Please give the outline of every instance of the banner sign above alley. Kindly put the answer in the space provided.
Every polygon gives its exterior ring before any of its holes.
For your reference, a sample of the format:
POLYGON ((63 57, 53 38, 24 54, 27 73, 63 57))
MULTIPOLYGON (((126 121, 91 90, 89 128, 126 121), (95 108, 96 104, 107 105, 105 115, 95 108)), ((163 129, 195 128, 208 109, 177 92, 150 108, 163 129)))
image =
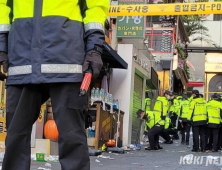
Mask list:
POLYGON ((111 6, 109 12, 109 16, 149 16, 170 15, 189 15, 210 14, 222 14, 222 2, 204 2, 202 3, 185 3, 165 4, 156 4, 136 5, 127 5, 111 6))

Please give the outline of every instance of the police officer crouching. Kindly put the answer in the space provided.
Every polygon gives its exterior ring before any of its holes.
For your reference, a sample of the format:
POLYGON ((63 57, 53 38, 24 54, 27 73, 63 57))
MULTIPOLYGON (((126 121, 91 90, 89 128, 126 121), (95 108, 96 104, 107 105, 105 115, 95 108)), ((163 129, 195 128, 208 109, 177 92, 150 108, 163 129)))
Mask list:
POLYGON ((148 150, 155 150, 162 149, 159 144, 159 134, 163 131, 164 127, 164 123, 160 116, 154 115, 156 114, 152 111, 149 111, 146 113, 142 110, 141 109, 137 111, 137 116, 140 118, 144 119, 149 130, 148 131, 148 136, 150 145, 151 146, 145 149, 148 150))
POLYGON ((192 91, 193 99, 190 104, 190 107, 187 119, 189 124, 190 121, 192 121, 193 140, 193 147, 192 152, 198 152, 200 151, 199 149, 201 148, 201 152, 205 152, 206 150, 206 134, 207 116, 207 104, 205 100, 199 96, 199 92, 198 90, 194 90, 192 91), (201 143, 200 141, 201 139, 201 143))
POLYGON ((173 144, 173 141, 170 135, 173 135, 177 133, 177 129, 176 131, 172 125, 171 120, 168 115, 165 119, 165 122, 164 129, 160 134, 160 136, 166 141, 163 143, 168 144, 173 144))
POLYGON ((214 94, 212 97, 212 99, 207 105, 207 117, 208 122, 207 137, 207 143, 208 149, 212 149, 212 152, 218 152, 218 145, 219 129, 221 124, 222 112, 222 106, 220 101, 221 101, 220 97, 218 94, 214 94))

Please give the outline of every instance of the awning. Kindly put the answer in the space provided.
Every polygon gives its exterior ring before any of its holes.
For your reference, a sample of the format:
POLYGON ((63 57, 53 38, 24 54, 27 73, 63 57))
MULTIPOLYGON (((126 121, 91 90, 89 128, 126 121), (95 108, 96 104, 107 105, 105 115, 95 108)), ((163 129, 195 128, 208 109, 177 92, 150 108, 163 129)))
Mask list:
POLYGON ((128 64, 119 56, 115 50, 113 50, 111 46, 105 42, 104 42, 103 46, 103 50, 102 59, 104 63, 104 64, 108 64, 109 68, 113 68, 126 69, 128 68, 128 64))
POLYGON ((152 66, 151 71, 151 79, 147 79, 146 82, 147 85, 152 89, 158 89, 158 84, 159 82, 158 75, 154 68, 152 66))
POLYGON ((171 60, 161 60, 161 63, 163 70, 170 70, 171 66, 171 60))
POLYGON ((187 76, 185 72, 182 68, 178 67, 176 68, 178 69, 174 70, 174 74, 175 73, 177 79, 180 80, 181 80, 181 81, 183 85, 184 86, 186 86, 188 81, 188 80, 187 76))
POLYGON ((192 87, 203 87, 204 86, 204 82, 189 82, 188 81, 187 86, 192 87))

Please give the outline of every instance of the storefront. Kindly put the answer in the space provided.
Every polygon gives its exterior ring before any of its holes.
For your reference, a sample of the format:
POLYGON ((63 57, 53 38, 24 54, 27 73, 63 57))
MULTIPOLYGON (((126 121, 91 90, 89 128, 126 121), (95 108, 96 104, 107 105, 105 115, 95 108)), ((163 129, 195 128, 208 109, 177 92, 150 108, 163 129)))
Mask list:
POLYGON ((220 53, 206 53, 205 60, 205 83, 206 81, 205 87, 206 99, 208 99, 215 93, 217 93, 222 94, 222 74, 221 76, 222 70, 222 66, 221 68, 222 60, 222 54, 220 53))
POLYGON ((156 90, 156 86, 158 82, 157 74, 153 68, 153 80, 151 77, 151 69, 155 64, 154 60, 149 60, 149 56, 146 56, 132 44, 118 44, 118 53, 128 64, 128 70, 114 69, 111 77, 110 86, 110 90, 112 94, 113 94, 115 98, 119 98, 121 102, 121 108, 124 112, 123 129, 123 145, 127 145, 131 143, 135 143, 139 141, 138 137, 141 137, 141 127, 140 129, 141 121, 137 118, 136 111, 139 109, 144 109, 145 105, 145 95, 147 84, 151 83, 150 88, 156 90), (146 81, 151 80, 153 81, 146 81))

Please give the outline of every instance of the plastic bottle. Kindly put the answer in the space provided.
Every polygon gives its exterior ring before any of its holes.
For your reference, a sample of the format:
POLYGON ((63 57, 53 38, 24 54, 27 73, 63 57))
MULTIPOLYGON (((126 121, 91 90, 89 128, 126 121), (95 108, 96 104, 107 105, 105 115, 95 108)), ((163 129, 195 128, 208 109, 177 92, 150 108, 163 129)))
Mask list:
POLYGON ((102 101, 106 100, 104 99, 105 97, 105 91, 106 90, 102 89, 100 91, 100 100, 102 101))
POLYGON ((94 87, 91 91, 91 100, 94 101, 95 99, 95 89, 94 87))
POLYGON ((106 93, 105 96, 105 102, 108 103, 109 103, 109 93, 106 93))
POLYGON ((99 88, 96 88, 95 93, 95 101, 98 101, 99 99, 99 95, 100 91, 99 88))
POLYGON ((113 104, 113 95, 111 94, 109 94, 109 103, 112 104, 113 104))

